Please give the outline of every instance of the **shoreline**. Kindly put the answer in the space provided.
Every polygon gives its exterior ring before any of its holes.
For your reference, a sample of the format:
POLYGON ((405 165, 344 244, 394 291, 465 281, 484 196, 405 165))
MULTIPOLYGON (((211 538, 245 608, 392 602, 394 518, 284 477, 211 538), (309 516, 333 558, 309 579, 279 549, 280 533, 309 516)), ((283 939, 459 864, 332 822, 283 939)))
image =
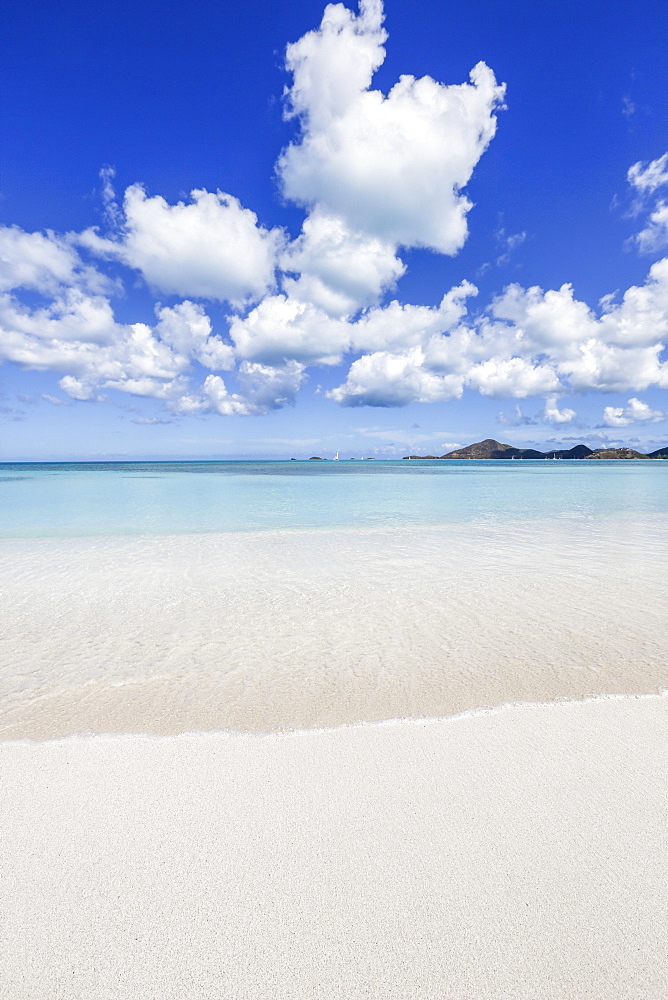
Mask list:
POLYGON ((610 701, 621 702, 636 700, 668 699, 668 687, 661 686, 657 691, 602 693, 572 698, 564 695, 545 701, 532 700, 486 704, 466 709, 452 714, 439 716, 409 716, 371 720, 348 721, 328 726, 314 727, 286 727, 278 729, 186 729, 175 732, 133 731, 77 731, 58 736, 39 738, 27 736, 15 738, 0 738, 0 746, 18 746, 39 747, 74 742, 82 742, 100 740, 127 740, 139 739, 159 742, 184 738, 219 738, 271 740, 309 735, 332 735, 350 730, 414 725, 420 727, 436 725, 487 716, 513 710, 577 706, 610 701))

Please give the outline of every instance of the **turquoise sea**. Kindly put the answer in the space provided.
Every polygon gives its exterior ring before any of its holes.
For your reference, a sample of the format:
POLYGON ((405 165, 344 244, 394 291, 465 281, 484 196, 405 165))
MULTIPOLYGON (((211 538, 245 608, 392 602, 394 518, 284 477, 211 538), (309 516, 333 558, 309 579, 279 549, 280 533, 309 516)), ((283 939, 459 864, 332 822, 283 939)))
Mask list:
POLYGON ((0 538, 18 538, 185 534, 340 528, 375 528, 570 518, 641 517, 668 513, 668 462, 654 461, 376 461, 294 461, 160 462, 57 464, 0 464, 0 538))

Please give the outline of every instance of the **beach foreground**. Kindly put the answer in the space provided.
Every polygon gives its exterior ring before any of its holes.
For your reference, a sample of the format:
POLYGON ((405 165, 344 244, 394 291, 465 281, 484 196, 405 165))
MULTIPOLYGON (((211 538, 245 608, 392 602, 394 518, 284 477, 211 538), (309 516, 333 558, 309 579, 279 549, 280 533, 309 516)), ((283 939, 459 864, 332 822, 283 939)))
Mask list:
POLYGON ((176 737, 119 736, 79 737, 39 744, 18 741, 1 744, 3 831, 1 976, 3 1000, 173 998, 401 998, 549 1000, 662 1000, 668 993, 667 833, 668 697, 649 696, 509 707, 436 721, 407 721, 287 734, 187 734, 176 737))
POLYGON ((668 634, 664 625, 668 597, 668 520, 659 515, 641 520, 562 518, 421 528, 233 533, 122 538, 6 539, 0 542, 3 624, 0 640, 0 738, 46 739, 87 732, 175 734, 189 730, 275 731, 412 717, 438 717, 505 703, 603 695, 658 693, 668 683, 668 634))

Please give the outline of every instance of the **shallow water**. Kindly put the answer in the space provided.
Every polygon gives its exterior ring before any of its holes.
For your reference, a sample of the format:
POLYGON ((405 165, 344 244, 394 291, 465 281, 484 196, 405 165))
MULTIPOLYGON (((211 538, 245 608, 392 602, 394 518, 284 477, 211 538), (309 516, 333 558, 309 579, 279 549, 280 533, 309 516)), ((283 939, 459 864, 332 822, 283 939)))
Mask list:
POLYGON ((668 512, 668 462, 468 461, 226 462, 43 464, 0 464, 0 537, 15 538, 187 534, 250 531, 481 524, 574 518, 589 520, 612 516, 635 518, 668 512))
POLYGON ((658 515, 642 519, 570 518, 417 527, 66 539, 6 539, 0 542, 0 573, 4 626, 0 641, 1 736, 47 738, 75 732, 173 732, 223 729, 268 731, 407 717, 443 716, 486 705, 616 693, 653 693, 666 686, 668 675, 668 518, 658 515))

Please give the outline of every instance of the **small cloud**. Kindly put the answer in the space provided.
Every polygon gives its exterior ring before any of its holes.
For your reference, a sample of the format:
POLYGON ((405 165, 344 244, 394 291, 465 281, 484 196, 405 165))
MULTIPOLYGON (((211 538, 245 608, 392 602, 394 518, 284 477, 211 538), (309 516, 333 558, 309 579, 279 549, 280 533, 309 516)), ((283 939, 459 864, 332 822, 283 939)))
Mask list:
POLYGON ((502 411, 498 413, 497 418, 498 423, 510 427, 515 427, 536 424, 536 419, 523 413, 519 404, 516 404, 512 413, 508 414, 502 411))
POLYGON ((628 212, 632 218, 649 211, 645 227, 626 241, 626 248, 635 247, 642 254, 651 254, 659 251, 668 244, 668 201, 656 194, 660 189, 668 187, 668 151, 653 161, 639 161, 632 165, 627 172, 627 180, 634 192, 634 199, 628 212))
POLYGON ((642 422, 660 422, 666 419, 668 415, 665 411, 653 410, 648 405, 637 398, 630 398, 626 407, 618 407, 608 406, 603 409, 603 426, 612 427, 625 427, 633 423, 642 422))
POLYGON ((528 426, 544 423, 558 426, 572 421, 577 415, 574 410, 567 408, 559 409, 557 396, 553 395, 547 397, 543 411, 533 417, 523 413, 519 404, 516 404, 512 413, 508 414, 504 412, 499 413, 497 419, 500 424, 510 427, 528 426))
POLYGON ((525 242, 527 235, 525 231, 514 233, 507 233, 504 227, 500 226, 494 234, 497 244, 502 251, 496 260, 497 267, 502 267, 509 263, 512 253, 525 242))
POLYGON ((156 417, 138 417, 131 419, 133 423, 141 425, 161 425, 173 423, 175 421, 168 419, 163 419, 156 417))
POLYGON ((599 300, 599 305, 603 313, 607 313, 615 307, 619 294, 619 290, 614 290, 616 291, 603 295, 599 300))
POLYGON ((543 422, 554 425, 559 425, 572 422, 577 415, 575 410, 565 407, 559 410, 558 403, 558 397, 551 396, 546 399, 544 410, 540 416, 543 422))
POLYGON ((72 405, 71 401, 59 398, 47 393, 41 394, 41 398, 55 406, 68 406, 72 405))
POLYGON ((67 393, 69 397, 78 401, 95 402, 102 402, 106 401, 106 396, 97 393, 93 384, 83 379, 78 379, 72 376, 66 375, 58 383, 60 388, 67 393))
POLYGON ((104 215, 108 224, 113 230, 117 230, 122 226, 123 218, 123 213, 116 200, 116 193, 113 184, 116 172, 115 168, 110 165, 104 165, 98 174, 102 183, 101 194, 104 209, 104 215))
POLYGON ((635 104, 628 95, 624 95, 622 99, 622 106, 621 111, 622 115, 628 119, 634 115, 637 109, 635 104))
POLYGON ((356 434, 366 437, 388 442, 393 446, 398 445, 404 447, 422 444, 426 442, 434 442, 445 436, 449 436, 449 432, 439 431, 416 433, 416 428, 420 425, 415 425, 409 429, 403 428, 388 429, 377 427, 359 427, 354 429, 356 434))
POLYGON ((636 246, 641 254, 653 254, 668 246, 668 202, 659 199, 654 210, 650 215, 646 226, 629 241, 636 246))
POLYGON ((650 162, 638 161, 630 167, 627 173, 627 179, 633 188, 642 195, 652 194, 662 186, 668 185, 668 151, 660 157, 650 162))
POLYGON ((11 404, 9 399, 5 393, 0 389, 0 420, 7 419, 16 422, 23 420, 25 418, 25 414, 23 411, 15 409, 11 404))

